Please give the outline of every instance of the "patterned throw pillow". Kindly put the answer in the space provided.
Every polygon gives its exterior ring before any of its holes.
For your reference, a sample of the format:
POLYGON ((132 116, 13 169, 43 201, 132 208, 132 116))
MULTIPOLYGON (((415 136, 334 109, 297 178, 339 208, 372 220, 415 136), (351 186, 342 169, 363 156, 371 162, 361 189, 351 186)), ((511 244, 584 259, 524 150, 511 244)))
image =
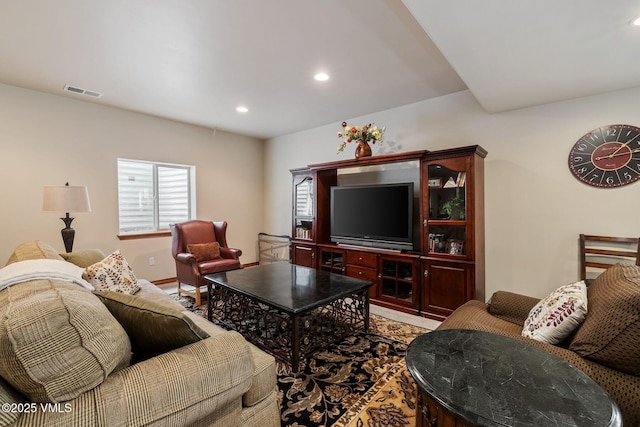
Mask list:
POLYGON ((565 340, 586 318, 587 310, 587 289, 583 280, 575 283, 563 286, 552 292, 532 308, 522 330, 522 336, 551 344, 558 344, 565 340))
POLYGON ((94 286, 97 291, 105 290, 133 295, 141 289, 131 267, 122 255, 118 249, 101 261, 86 268, 85 273, 85 279, 94 286))
POLYGON ((218 242, 210 242, 212 243, 192 244, 188 244, 187 249, 189 253, 193 254, 197 262, 205 261, 210 260, 217 259, 221 257, 220 252, 220 246, 218 242))

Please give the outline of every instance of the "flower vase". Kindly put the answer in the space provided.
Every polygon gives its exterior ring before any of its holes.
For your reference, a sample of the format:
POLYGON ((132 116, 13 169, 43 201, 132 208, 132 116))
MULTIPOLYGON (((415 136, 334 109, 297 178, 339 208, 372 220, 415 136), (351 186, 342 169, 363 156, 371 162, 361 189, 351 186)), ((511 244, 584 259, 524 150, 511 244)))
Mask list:
POLYGON ((371 156, 372 155, 372 151, 370 145, 365 141, 359 141, 355 151, 355 158, 357 159, 363 157, 371 156))

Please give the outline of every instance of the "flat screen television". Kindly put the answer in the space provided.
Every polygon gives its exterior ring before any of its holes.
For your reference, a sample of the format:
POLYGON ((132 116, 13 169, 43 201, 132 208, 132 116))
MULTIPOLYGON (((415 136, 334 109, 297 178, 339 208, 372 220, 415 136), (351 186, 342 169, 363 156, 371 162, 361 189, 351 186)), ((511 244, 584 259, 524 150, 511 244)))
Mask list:
POLYGON ((413 250, 413 204, 414 200, 413 183, 396 183, 359 186, 336 186, 331 188, 330 210, 331 214, 330 225, 330 233, 331 241, 335 243, 386 249, 413 250))

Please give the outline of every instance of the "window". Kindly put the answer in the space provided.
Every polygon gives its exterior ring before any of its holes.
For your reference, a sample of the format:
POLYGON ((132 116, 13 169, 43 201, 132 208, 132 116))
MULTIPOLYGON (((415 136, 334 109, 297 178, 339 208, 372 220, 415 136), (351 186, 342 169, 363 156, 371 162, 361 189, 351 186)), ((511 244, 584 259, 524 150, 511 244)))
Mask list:
POLYGON ((150 233, 169 230, 171 224, 192 219, 195 211, 195 166, 168 164, 122 159, 118 159, 119 234, 126 234, 150 233))

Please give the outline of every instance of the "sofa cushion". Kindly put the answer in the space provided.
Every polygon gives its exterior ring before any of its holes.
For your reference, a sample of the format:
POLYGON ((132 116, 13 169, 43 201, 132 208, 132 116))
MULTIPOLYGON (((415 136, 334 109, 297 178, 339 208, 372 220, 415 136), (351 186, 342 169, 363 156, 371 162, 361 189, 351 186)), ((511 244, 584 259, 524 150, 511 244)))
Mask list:
POLYGON ((187 249, 189 253, 193 254, 197 262, 217 259, 221 258, 220 250, 220 246, 218 242, 209 242, 211 243, 191 244, 187 244, 187 249))
POLYGON ((34 402, 59 402, 73 399, 102 383, 110 373, 128 365, 131 353, 129 340, 124 330, 95 295, 77 285, 58 280, 40 279, 11 286, 0 293, 0 375, 17 390, 34 402))
POLYGON ((549 294, 532 308, 522 330, 522 335, 533 339, 551 344, 559 344, 572 334, 584 320, 587 314, 587 290, 584 280, 574 283, 562 286, 549 294))
POLYGON ((53 259, 62 260, 57 251, 49 244, 38 240, 35 240, 23 243, 16 247, 5 265, 11 264, 15 262, 33 259, 53 259))
POLYGON ((95 291, 96 294, 123 327, 129 336, 136 361, 145 360, 151 357, 173 350, 209 337, 209 334, 204 331, 182 312, 173 309, 135 296, 109 291, 95 291))
POLYGON ((134 294, 140 290, 138 283, 133 270, 119 250, 117 250, 102 260, 86 268, 86 280, 94 286, 98 290, 107 290, 129 294, 134 294))
POLYGON ((640 348, 638 344, 640 337, 640 267, 629 264, 616 264, 598 276, 592 285, 588 287, 589 309, 588 316, 571 341, 569 349, 586 358, 614 369, 634 375, 640 375, 640 348))
POLYGON ((101 250, 97 249, 91 249, 87 250, 84 250, 68 253, 59 254, 63 259, 80 267, 85 268, 97 263, 105 258, 106 256, 101 250))

